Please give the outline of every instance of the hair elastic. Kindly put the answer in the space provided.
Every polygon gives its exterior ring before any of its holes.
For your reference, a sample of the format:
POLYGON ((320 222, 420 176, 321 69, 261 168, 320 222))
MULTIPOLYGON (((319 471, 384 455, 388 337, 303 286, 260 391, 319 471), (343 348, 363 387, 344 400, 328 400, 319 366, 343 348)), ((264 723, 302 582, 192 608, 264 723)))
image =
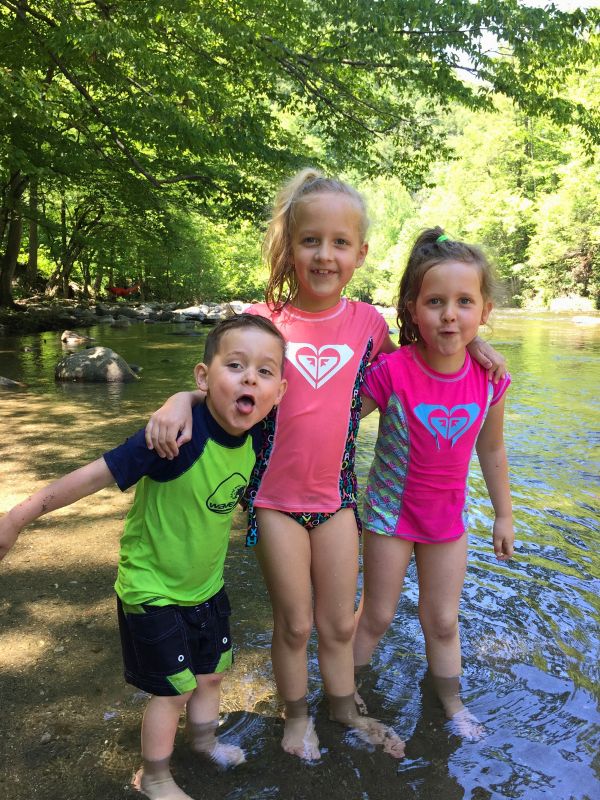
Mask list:
POLYGON ((444 233, 437 237, 436 242, 436 243, 440 243, 445 241, 449 241, 450 239, 450 237, 444 233))

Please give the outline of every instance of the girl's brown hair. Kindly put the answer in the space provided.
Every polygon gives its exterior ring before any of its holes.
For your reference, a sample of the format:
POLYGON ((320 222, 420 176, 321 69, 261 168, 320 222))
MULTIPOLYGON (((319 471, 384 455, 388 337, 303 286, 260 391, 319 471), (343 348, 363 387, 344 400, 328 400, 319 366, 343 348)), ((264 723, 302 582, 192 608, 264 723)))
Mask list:
POLYGON ((492 268, 482 250, 476 246, 449 238, 441 227, 434 227, 423 231, 417 238, 410 253, 405 271, 401 279, 397 307, 397 323, 400 330, 400 345, 407 345, 419 340, 419 332, 408 309, 408 303, 415 303, 419 294, 424 276, 429 269, 441 263, 453 261, 477 265, 480 273, 481 294, 486 302, 493 298, 494 281, 492 268))
POLYGON ((348 184, 336 178, 329 178, 312 168, 306 168, 298 173, 283 186, 276 197, 263 244, 263 256, 270 268, 270 274, 266 292, 266 301, 273 309, 279 309, 297 294, 298 287, 296 274, 291 258, 291 242, 295 221, 295 214, 298 204, 311 195, 327 193, 343 194, 349 196, 357 205, 361 212, 361 227, 360 231, 361 243, 365 239, 368 223, 365 201, 360 193, 348 184))

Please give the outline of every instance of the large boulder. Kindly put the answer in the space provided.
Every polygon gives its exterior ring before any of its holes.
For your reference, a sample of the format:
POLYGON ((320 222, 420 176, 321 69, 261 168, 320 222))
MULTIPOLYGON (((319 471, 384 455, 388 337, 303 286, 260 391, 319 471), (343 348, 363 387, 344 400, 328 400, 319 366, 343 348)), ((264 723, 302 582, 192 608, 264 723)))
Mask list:
POLYGON ((55 369, 55 381, 100 382, 130 382, 138 379, 122 357, 109 348, 101 347, 94 347, 67 356, 60 360, 55 369))

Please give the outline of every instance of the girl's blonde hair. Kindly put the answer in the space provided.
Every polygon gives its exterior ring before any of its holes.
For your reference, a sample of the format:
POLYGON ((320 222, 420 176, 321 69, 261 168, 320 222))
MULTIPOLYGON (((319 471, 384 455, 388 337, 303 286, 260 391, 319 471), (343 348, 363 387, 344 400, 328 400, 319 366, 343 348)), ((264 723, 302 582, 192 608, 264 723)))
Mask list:
POLYGON ((428 270, 437 265, 449 261, 454 261, 476 265, 480 273, 480 286, 482 295, 485 302, 492 300, 494 288, 493 270, 482 250, 476 246, 464 242, 452 240, 441 227, 434 227, 423 231, 416 239, 410 253, 405 271, 401 279, 397 307, 397 323, 400 330, 400 345, 407 345, 419 340, 419 332, 408 309, 408 304, 416 302, 421 288, 424 276, 428 270))
POLYGON ((271 218, 268 225, 263 245, 263 256, 270 268, 270 274, 266 292, 266 301, 273 309, 279 309, 297 294, 298 284, 294 266, 291 259, 291 243, 297 207, 307 196, 326 193, 343 194, 349 197, 355 202, 361 213, 360 233, 361 243, 364 242, 368 226, 368 221, 365 201, 359 192, 348 184, 338 179, 327 177, 313 168, 305 168, 299 172, 281 188, 275 199, 271 218))

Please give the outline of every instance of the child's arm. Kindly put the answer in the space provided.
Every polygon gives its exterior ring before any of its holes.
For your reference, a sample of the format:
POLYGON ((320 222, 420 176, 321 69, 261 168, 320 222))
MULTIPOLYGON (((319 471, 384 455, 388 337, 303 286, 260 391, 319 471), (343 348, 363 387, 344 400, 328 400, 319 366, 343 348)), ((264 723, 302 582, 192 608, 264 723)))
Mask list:
POLYGON ((378 406, 373 398, 361 391, 362 404, 360 417, 361 419, 365 417, 374 411, 378 406))
POLYGON ((488 372, 488 378, 492 379, 495 385, 504 377, 507 371, 506 359, 488 343, 477 335, 469 344, 467 348, 472 358, 480 364, 488 372))
POLYGON ((391 353, 398 349, 399 345, 393 342, 389 334, 388 334, 382 345, 378 351, 378 353, 391 353))
POLYGON ((113 483, 114 479, 103 457, 68 474, 39 490, 6 513, 0 520, 0 561, 6 555, 13 545, 23 527, 45 514, 71 504, 84 497, 97 492, 113 483))
POLYGON ((161 458, 173 459, 178 456, 180 446, 190 441, 192 437, 192 408, 199 403, 204 401, 205 392, 201 390, 178 392, 168 399, 157 411, 153 413, 145 429, 145 436, 146 444, 149 449, 154 449, 161 458))
POLYGON ((508 473, 508 465, 503 436, 504 396, 496 404, 490 407, 486 420, 478 437, 476 447, 479 460, 495 514, 493 533, 494 552, 498 560, 505 561, 513 555, 514 543, 513 516, 508 473))

